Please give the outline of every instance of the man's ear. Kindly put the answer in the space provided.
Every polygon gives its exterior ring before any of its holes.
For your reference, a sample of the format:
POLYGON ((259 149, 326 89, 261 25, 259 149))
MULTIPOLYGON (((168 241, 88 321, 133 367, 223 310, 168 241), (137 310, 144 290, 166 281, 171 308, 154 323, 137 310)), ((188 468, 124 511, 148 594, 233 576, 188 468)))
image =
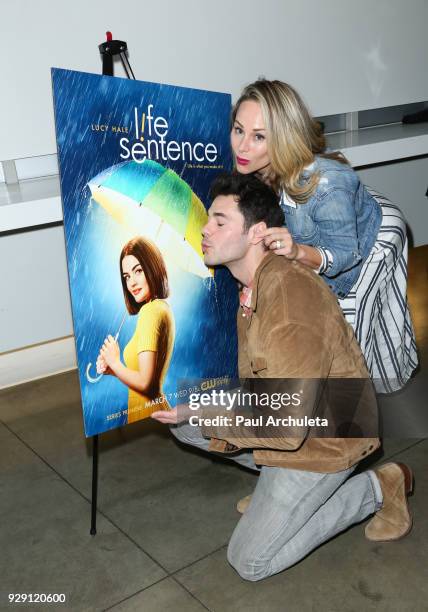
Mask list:
POLYGON ((263 241, 265 232, 267 228, 266 224, 264 221, 257 223, 252 226, 249 231, 249 235, 250 243, 253 244, 257 244, 263 241))

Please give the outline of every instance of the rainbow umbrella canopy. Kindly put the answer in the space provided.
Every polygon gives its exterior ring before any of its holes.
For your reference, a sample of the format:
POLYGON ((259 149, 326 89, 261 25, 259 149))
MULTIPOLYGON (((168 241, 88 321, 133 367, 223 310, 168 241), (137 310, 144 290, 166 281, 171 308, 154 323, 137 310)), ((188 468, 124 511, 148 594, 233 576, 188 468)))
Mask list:
POLYGON ((147 159, 140 163, 130 161, 113 166, 90 180, 88 184, 93 200, 103 207, 115 220, 126 226, 137 235, 141 234, 153 240, 165 257, 170 259, 184 270, 206 279, 213 275, 213 271, 204 265, 201 244, 201 231, 207 220, 207 213, 203 204, 186 182, 173 171, 152 160, 147 159))

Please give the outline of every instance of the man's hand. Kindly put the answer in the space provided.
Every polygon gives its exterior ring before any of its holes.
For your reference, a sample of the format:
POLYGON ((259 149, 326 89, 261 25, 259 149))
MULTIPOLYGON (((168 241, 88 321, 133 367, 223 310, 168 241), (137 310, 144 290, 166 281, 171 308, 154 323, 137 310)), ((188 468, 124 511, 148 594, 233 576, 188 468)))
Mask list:
POLYGON ((181 404, 170 410, 164 411, 156 411, 151 414, 152 418, 162 423, 169 424, 177 424, 184 421, 187 421, 190 416, 194 413, 190 409, 187 404, 181 404))
POLYGON ((161 411, 163 410, 153 412, 150 416, 154 419, 162 423, 169 424, 177 424, 178 422, 177 412, 177 408, 173 408, 173 409, 165 411, 161 411))

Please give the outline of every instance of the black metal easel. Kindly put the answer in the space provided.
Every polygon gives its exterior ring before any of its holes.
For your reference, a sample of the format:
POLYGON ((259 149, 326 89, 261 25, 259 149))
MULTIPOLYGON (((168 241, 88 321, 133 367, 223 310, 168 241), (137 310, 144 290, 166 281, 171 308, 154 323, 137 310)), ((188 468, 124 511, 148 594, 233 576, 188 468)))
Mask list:
POLYGON ((103 62, 102 75, 112 76, 114 75, 113 66, 113 58, 115 55, 119 55, 123 65, 126 74, 129 79, 135 79, 135 77, 126 54, 128 50, 126 41, 113 40, 111 32, 106 32, 107 41, 99 45, 99 50, 102 56, 103 62))
MULTIPOLYGON (((113 59, 114 55, 119 55, 126 74, 129 79, 136 79, 126 54, 128 50, 126 41, 113 40, 111 32, 106 32, 107 41, 99 45, 99 50, 103 58, 102 74, 108 76, 114 76, 113 59)), ((99 441, 99 435, 97 434, 92 437, 92 486, 91 509, 91 524, 90 533, 92 536, 96 535, 97 504, 98 486, 99 441)))

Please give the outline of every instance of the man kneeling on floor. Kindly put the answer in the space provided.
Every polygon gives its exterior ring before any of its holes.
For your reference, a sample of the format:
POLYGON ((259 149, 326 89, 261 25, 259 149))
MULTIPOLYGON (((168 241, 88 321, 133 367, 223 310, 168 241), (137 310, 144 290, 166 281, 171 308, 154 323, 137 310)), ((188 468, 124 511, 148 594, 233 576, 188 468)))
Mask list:
MULTIPOLYGON (((253 495, 241 501, 237 509, 244 513, 234 531, 228 546, 228 560, 242 578, 254 581, 273 575, 293 565, 314 549, 340 532, 374 514, 365 528, 366 538, 373 541, 389 541, 401 538, 410 531, 412 523, 406 499, 412 488, 412 471, 403 464, 391 463, 351 476, 359 462, 379 447, 379 438, 344 433, 342 437, 314 437, 309 426, 301 436, 259 436, 260 427, 197 426, 181 421, 176 410, 155 412, 152 416, 162 422, 172 424, 171 431, 181 441, 212 452, 221 453, 243 465, 261 471, 253 495)), ((210 266, 225 265, 243 288, 238 313, 238 346, 239 376, 244 379, 292 379, 302 383, 295 388, 304 387, 311 380, 326 381, 365 378, 366 388, 371 386, 361 351, 332 293, 325 282, 312 270, 299 263, 277 255, 265 247, 263 236, 267 227, 277 227, 283 225, 283 217, 275 193, 253 176, 233 174, 219 177, 211 188, 212 203, 202 242, 205 263, 210 266)), ((376 415, 375 394, 371 391, 358 408, 359 417, 371 419, 376 415)))

